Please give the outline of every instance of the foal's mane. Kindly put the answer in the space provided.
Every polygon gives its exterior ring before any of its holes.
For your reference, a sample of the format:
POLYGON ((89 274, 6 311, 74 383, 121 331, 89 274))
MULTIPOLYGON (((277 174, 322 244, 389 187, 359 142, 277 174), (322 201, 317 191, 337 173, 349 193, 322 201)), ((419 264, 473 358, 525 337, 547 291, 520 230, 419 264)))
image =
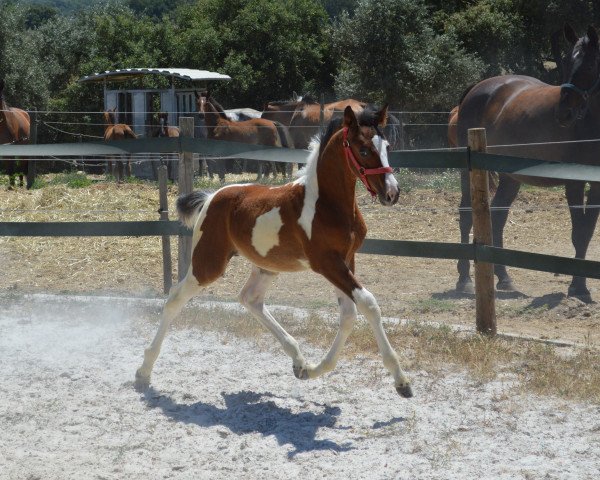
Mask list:
MULTIPOLYGON (((379 128, 379 121, 378 114, 379 110, 375 105, 367 104, 363 110, 357 116, 357 121, 360 126, 368 126, 376 128, 378 135, 383 136, 383 134, 379 128)), ((325 147, 331 138, 337 131, 341 129, 343 122, 343 116, 335 117, 330 120, 325 131, 321 133, 319 141, 319 157, 321 156, 325 147)))

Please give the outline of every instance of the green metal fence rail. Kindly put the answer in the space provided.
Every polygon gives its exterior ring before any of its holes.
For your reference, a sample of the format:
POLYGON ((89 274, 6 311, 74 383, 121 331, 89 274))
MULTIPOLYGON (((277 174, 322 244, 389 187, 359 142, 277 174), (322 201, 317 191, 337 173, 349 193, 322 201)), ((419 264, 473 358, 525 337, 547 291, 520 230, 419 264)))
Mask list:
MULTIPOLYGON (((568 258, 472 244, 370 239, 366 239, 359 253, 369 254, 444 259, 464 259, 499 264, 526 269, 600 279, 600 262, 596 261, 568 258)), ((47 237, 100 236, 148 236, 179 235, 188 236, 192 234, 191 230, 176 221, 131 221, 127 222, 0 222, 0 236, 36 236, 47 237)))
MULTIPOLYGON (((28 157, 93 156, 116 155, 131 153, 146 153, 189 152, 225 158, 243 158, 283 162, 306 163, 308 151, 203 139, 181 137, 177 138, 149 138, 130 141, 45 145, 0 145, 0 157, 11 156, 28 157)), ((600 279, 600 262, 561 257, 469 244, 367 239, 360 252, 372 254, 451 259, 466 259, 554 273, 574 275, 600 279)), ((600 181, 600 166, 559 163, 504 155, 471 152, 464 148, 448 150, 408 151, 395 151, 390 153, 390 163, 392 167, 415 168, 466 168, 469 163, 474 168, 530 176, 585 181, 600 181)), ((140 222, 0 222, 0 236, 136 236, 159 235, 189 235, 190 231, 177 222, 169 221, 144 221, 140 222)))

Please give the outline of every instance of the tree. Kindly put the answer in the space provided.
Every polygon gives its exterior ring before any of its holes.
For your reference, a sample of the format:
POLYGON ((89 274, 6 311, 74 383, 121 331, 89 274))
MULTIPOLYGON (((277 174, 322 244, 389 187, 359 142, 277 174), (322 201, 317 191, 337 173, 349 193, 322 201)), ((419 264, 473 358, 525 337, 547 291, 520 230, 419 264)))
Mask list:
POLYGON ((318 0, 202 0, 189 7, 182 7, 177 13, 179 29, 176 63, 185 67, 215 70, 230 75, 233 81, 215 86, 216 94, 221 95, 224 105, 241 105, 261 108, 266 100, 289 98, 293 91, 320 90, 331 88, 333 65, 328 56, 328 40, 326 36, 327 14, 318 0))
POLYGON ((366 0, 358 4, 354 17, 343 15, 333 30, 334 50, 342 61, 336 77, 335 88, 339 97, 355 96, 374 102, 388 102, 399 108, 424 110, 453 107, 464 88, 482 77, 483 63, 477 56, 466 53, 451 33, 438 34, 433 30, 429 13, 424 1, 404 0, 366 0))

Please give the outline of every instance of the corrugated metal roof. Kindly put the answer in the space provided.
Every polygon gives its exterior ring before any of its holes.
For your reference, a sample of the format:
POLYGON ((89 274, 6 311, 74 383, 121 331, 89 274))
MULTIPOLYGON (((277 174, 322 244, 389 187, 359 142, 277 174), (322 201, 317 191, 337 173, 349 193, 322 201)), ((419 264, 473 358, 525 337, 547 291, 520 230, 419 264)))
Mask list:
POLYGON ((101 73, 97 73, 80 78, 78 82, 98 82, 106 80, 113 81, 123 81, 151 74, 173 77, 191 81, 220 80, 232 80, 229 76, 224 74, 203 70, 179 68, 131 68, 127 69, 122 69, 106 71, 101 73))

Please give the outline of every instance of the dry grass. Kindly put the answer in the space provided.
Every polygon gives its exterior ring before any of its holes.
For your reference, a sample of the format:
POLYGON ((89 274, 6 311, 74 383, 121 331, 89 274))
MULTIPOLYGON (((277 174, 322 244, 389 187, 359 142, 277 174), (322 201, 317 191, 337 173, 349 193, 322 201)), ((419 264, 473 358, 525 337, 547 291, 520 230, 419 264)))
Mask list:
MULTIPOLYGON (((494 338, 456 331, 445 325, 435 326, 410 322, 407 326, 399 324, 385 326, 389 339, 401 358, 401 364, 409 370, 423 370, 441 378, 450 369, 467 371, 476 381, 483 383, 507 377, 515 380, 515 392, 551 396, 576 401, 600 403, 600 352, 593 349, 583 348, 565 353, 563 348, 523 340, 494 338)), ((261 349, 280 348, 274 338, 255 320, 248 314, 216 308, 207 311, 185 309, 175 326, 221 332, 255 342, 261 349)), ((337 331, 335 323, 313 314, 306 321, 298 322, 289 314, 278 312, 278 319, 291 335, 324 351, 330 347, 337 331)), ((380 357, 370 327, 364 321, 359 320, 343 352, 343 358, 370 357, 376 359, 380 357)))

